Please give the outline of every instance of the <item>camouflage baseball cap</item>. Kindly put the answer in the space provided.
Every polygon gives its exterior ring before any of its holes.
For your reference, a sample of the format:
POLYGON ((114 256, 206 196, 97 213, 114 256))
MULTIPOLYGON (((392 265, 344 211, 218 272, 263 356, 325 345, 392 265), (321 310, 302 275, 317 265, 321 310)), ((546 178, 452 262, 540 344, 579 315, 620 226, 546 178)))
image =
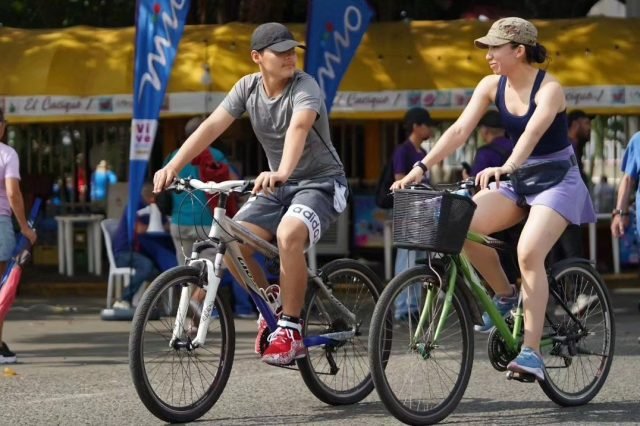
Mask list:
POLYGON ((537 30, 534 25, 530 22, 521 18, 515 17, 508 17, 495 21, 485 36, 477 39, 473 42, 477 48, 487 48, 491 46, 497 46, 512 42, 533 46, 537 43, 537 30))

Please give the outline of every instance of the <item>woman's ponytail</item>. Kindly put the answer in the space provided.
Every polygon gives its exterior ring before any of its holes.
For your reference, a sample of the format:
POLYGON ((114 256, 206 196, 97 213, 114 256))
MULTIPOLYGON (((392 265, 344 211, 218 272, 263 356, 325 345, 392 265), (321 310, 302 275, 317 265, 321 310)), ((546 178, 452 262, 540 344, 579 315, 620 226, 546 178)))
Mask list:
POLYGON ((527 49, 527 56, 528 62, 543 63, 547 60, 547 50, 542 44, 536 43, 531 49, 531 54, 529 54, 529 49, 527 49))

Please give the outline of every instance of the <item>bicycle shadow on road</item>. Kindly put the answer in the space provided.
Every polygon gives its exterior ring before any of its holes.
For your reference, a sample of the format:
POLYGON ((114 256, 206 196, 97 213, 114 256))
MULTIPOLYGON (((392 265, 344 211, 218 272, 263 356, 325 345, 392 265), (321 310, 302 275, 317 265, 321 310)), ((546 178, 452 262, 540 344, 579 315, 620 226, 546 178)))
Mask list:
POLYGON ((105 365, 128 364, 128 342, 129 334, 127 330, 121 331, 102 331, 65 333, 61 332, 48 332, 48 333, 15 338, 13 340, 20 349, 20 364, 45 365, 52 367, 65 367, 77 365, 105 365))
POLYGON ((545 424, 576 423, 593 423, 597 424, 608 423, 618 424, 630 422, 633 418, 637 419, 640 415, 640 407, 637 401, 593 402, 577 407, 561 407, 550 401, 517 401, 493 400, 475 398, 471 399, 463 399, 451 416, 442 423, 459 423, 502 424, 506 425, 545 424), (500 415, 497 413, 508 413, 508 415, 500 415))
POLYGON ((211 419, 203 418, 201 422, 208 422, 212 420, 229 426, 234 425, 248 426, 294 424, 328 424, 341 423, 348 424, 350 419, 358 424, 356 420, 366 417, 368 423, 373 418, 389 421, 390 415, 381 402, 377 401, 370 402, 361 402, 353 405, 335 406, 322 405, 311 409, 305 414, 293 414, 289 415, 283 412, 273 416, 253 416, 241 417, 237 416, 231 417, 211 419))

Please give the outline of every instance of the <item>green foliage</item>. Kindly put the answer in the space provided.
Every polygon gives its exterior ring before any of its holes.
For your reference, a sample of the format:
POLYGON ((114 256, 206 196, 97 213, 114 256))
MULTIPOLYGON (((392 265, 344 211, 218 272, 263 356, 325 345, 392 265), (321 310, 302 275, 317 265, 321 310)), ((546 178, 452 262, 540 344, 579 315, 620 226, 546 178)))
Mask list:
POLYGON ((0 4, 0 22, 5 26, 24 28, 52 28, 67 27, 77 25, 84 25, 100 27, 114 27, 131 26, 134 22, 135 0, 3 0, 0 4))
MULTIPOLYGON (((445 20, 458 19, 470 15, 484 14, 490 17, 513 15, 529 18, 568 18, 584 16, 598 0, 574 0, 568 1, 546 0, 529 0, 521 2, 510 0, 368 0, 375 12, 375 21, 424 20, 445 20)), ((24 28, 55 28, 82 25, 102 27, 113 27, 130 26, 134 24, 136 0, 0 0, 0 23, 5 26, 24 28)), ((252 22, 278 21, 285 22, 306 22, 308 0, 191 0, 191 9, 188 24, 215 24, 233 21, 252 22)))

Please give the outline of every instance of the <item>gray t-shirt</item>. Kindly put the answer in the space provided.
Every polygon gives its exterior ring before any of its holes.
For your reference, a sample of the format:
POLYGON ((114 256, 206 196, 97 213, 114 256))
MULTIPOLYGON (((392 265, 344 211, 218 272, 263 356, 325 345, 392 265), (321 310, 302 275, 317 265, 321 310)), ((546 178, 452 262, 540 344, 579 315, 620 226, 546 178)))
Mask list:
POLYGON ((310 75, 298 70, 281 95, 274 99, 269 99, 264 90, 261 73, 256 73, 245 76, 237 82, 222 102, 222 107, 237 120, 244 112, 248 113, 254 132, 265 151, 271 171, 276 171, 279 167, 283 152, 285 137, 293 113, 300 110, 311 109, 318 114, 314 127, 321 134, 322 140, 312 128, 309 132, 302 155, 289 180, 294 181, 335 176, 344 176, 344 168, 331 141, 327 110, 317 83, 310 75))

